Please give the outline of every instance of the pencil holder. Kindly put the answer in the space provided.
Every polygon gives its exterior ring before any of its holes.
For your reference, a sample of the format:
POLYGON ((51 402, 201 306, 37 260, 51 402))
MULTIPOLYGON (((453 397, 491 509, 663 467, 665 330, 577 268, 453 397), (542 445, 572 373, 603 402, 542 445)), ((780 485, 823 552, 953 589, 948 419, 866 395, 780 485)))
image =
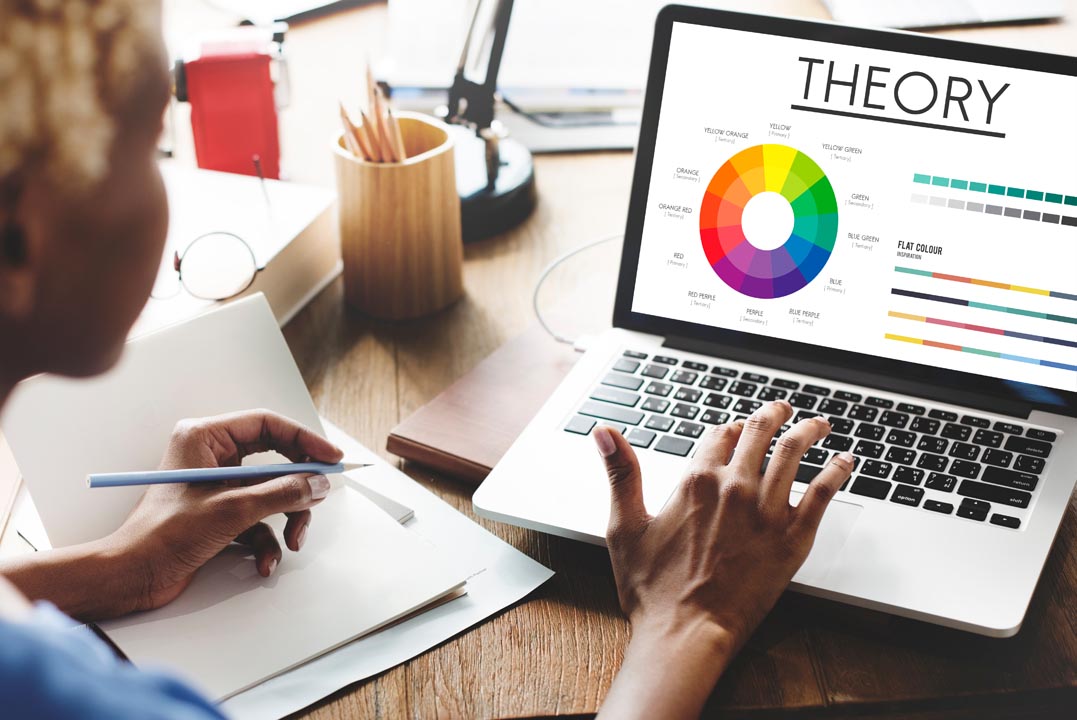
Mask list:
POLYGON ((372 316, 389 319, 412 318, 430 314, 452 304, 463 295, 460 204, 455 177, 453 142, 447 127, 436 119, 415 113, 400 112, 397 117, 408 158, 400 163, 377 163, 361 160, 345 148, 342 135, 336 138, 334 149, 337 182, 345 296, 350 305, 372 316))

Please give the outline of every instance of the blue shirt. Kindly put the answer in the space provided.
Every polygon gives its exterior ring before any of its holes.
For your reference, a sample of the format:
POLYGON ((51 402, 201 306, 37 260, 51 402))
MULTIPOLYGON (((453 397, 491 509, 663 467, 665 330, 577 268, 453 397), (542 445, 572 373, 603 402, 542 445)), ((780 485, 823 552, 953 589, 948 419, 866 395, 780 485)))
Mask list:
POLYGON ((143 720, 219 720, 224 717, 214 705, 182 682, 162 673, 140 670, 116 658, 111 649, 87 628, 82 627, 47 603, 38 603, 28 618, 15 622, 0 620, 0 717, 52 720, 76 718, 82 720, 124 720, 129 718, 143 720))

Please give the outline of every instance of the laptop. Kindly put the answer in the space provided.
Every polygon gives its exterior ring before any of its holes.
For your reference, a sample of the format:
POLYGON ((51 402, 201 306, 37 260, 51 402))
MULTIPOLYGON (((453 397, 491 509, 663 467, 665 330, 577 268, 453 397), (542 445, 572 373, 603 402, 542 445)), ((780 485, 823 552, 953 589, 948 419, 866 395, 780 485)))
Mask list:
POLYGON ((657 514, 675 488, 707 427, 744 417, 769 400, 786 399, 800 418, 824 415, 834 431, 803 458, 790 500, 797 503, 810 480, 836 451, 852 450, 858 467, 824 515, 815 546, 791 587, 805 593, 990 636, 1007 637, 1018 632, 1077 477, 1077 59, 901 33, 670 5, 657 18, 611 330, 599 336, 474 495, 474 509, 483 517, 602 545, 609 512, 608 480, 589 434, 598 423, 616 426, 635 447, 643 469, 645 504, 657 514))

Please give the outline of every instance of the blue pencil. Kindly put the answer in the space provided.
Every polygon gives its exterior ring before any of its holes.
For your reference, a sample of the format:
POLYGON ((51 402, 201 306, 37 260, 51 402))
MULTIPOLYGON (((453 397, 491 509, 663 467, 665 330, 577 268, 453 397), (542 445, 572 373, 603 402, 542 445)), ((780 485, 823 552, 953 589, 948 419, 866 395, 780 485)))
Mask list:
POLYGON ((115 487, 176 483, 194 483, 257 480, 263 480, 298 473, 335 474, 370 466, 370 464, 342 463, 333 464, 310 462, 262 465, 189 469, 157 471, 92 474, 87 476, 87 483, 90 488, 115 487))

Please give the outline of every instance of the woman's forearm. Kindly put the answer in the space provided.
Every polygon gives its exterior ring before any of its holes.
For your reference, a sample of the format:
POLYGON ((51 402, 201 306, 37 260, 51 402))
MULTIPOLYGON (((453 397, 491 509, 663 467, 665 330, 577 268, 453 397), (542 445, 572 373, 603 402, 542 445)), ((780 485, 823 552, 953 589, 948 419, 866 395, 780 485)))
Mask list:
POLYGON ((736 642, 720 628, 707 621, 683 625, 672 623, 661 626, 635 628, 620 670, 601 708, 599 718, 694 718, 699 716, 708 697, 737 650, 736 642))

